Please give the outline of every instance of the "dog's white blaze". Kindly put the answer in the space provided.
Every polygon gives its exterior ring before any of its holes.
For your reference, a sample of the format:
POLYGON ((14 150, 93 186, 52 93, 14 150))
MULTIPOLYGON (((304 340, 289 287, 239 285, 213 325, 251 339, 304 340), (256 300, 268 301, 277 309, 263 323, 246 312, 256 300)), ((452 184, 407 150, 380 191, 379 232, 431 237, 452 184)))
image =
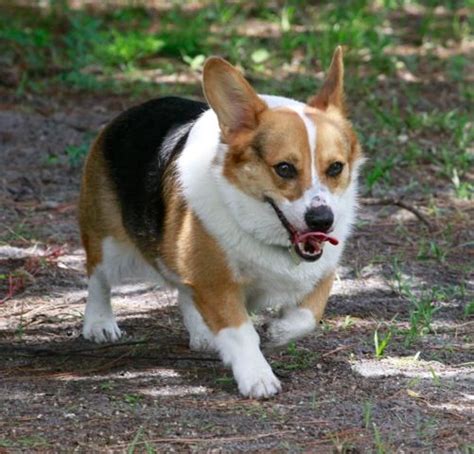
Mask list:
POLYGON ((315 124, 308 116, 304 111, 305 106, 292 107, 298 114, 302 120, 305 125, 308 137, 308 141, 310 150, 311 166, 311 175, 312 187, 317 183, 316 158, 316 147, 317 129, 315 124))
POLYGON ((309 140, 311 156, 311 166, 312 184, 314 185, 317 180, 316 157, 317 130, 315 123, 305 114, 303 114, 303 118, 307 131, 309 140))
POLYGON ((224 328, 215 336, 215 344, 220 355, 224 363, 231 366, 234 377, 238 385, 239 390, 242 395, 257 398, 268 397, 277 393, 282 389, 279 381, 274 375, 270 366, 264 357, 259 347, 260 339, 251 322, 249 321, 236 328, 224 328))
POLYGON ((264 95, 262 97, 270 107, 286 107, 296 112, 303 122, 307 133, 310 152, 311 166, 311 178, 313 187, 317 182, 316 159, 316 149, 317 129, 315 124, 304 111, 308 107, 303 103, 290 99, 281 97, 264 95))
POLYGON ((317 131, 317 127, 304 110, 308 107, 300 102, 281 97, 269 96, 263 96, 265 100, 270 107, 279 107, 284 105, 297 113, 303 122, 307 133, 310 152, 311 166, 311 187, 304 192, 301 198, 291 202, 287 201, 280 207, 287 218, 298 230, 306 230, 307 226, 304 220, 304 216, 308 208, 314 204, 314 200, 319 198, 322 204, 328 204, 328 197, 329 191, 324 185, 320 184, 317 174, 316 161, 317 131))

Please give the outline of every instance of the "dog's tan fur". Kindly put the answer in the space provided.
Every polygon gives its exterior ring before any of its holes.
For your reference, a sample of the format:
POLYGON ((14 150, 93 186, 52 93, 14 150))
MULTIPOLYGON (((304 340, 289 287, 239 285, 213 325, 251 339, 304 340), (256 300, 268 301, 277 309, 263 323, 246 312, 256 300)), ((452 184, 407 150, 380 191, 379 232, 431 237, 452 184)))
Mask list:
POLYGON ((300 307, 308 309, 312 312, 317 322, 320 322, 323 316, 324 312, 334 280, 335 274, 334 272, 327 276, 322 279, 314 289, 313 292, 306 296, 306 297, 301 304, 300 307))
POLYGON ((89 277, 93 272, 95 267, 102 262, 102 241, 109 236, 120 242, 133 244, 129 238, 122 223, 120 210, 115 193, 108 175, 105 161, 102 152, 102 135, 99 135, 93 144, 86 161, 83 175, 79 205, 79 221, 81 233, 81 239, 86 252, 86 267, 89 277))

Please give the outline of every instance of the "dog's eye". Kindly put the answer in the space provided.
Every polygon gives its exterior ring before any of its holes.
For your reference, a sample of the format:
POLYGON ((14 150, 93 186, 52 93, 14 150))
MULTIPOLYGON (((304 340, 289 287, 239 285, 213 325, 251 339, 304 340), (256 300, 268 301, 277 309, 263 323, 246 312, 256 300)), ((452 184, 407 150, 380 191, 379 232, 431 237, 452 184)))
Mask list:
POLYGON ((339 175, 342 171, 344 166, 344 164, 340 162, 333 162, 328 168, 326 172, 327 176, 331 177, 335 177, 339 175))
POLYGON ((286 162, 282 162, 274 166, 274 168, 277 174, 281 177, 285 179, 292 179, 296 177, 297 176, 297 172, 296 168, 291 164, 286 162))

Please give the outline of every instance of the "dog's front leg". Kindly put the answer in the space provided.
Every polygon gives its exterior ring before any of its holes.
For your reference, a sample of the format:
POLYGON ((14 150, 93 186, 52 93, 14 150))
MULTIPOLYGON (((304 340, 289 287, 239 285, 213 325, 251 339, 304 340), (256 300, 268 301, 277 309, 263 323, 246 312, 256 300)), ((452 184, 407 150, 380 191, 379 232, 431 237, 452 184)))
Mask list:
POLYGON ((235 380, 242 395, 255 398, 265 398, 278 393, 281 389, 280 383, 260 350, 260 339, 249 318, 245 307, 243 293, 238 285, 234 284, 225 285, 220 284, 208 289, 194 287, 193 296, 194 302, 209 327, 214 334, 214 346, 218 351, 224 363, 231 366, 235 380))
POLYGON ((268 326, 268 333, 271 345, 278 346, 285 345, 292 341, 300 338, 315 330, 316 326, 322 318, 332 286, 335 272, 331 272, 318 283, 312 292, 305 297, 301 304, 296 307, 287 308, 283 312, 281 317, 271 321, 268 326))

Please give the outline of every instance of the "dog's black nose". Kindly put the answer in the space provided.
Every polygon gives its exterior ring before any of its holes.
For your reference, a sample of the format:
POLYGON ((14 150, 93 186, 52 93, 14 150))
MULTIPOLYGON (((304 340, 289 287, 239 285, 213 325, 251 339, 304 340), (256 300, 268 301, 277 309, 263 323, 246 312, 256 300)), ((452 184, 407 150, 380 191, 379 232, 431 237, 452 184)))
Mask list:
POLYGON ((334 221, 334 216, 332 210, 328 206, 324 205, 313 208, 310 208, 305 214, 305 221, 311 231, 327 232, 331 227, 334 221))

